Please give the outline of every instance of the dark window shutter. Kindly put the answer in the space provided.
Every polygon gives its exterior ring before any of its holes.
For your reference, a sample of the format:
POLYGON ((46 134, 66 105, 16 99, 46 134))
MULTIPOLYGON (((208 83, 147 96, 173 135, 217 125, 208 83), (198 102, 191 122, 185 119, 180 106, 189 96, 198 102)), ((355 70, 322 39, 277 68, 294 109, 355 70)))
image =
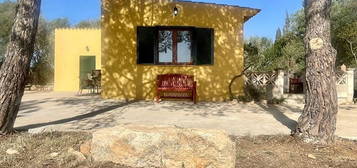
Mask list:
POLYGON ((156 39, 157 34, 156 33, 156 28, 154 27, 137 27, 137 63, 140 64, 154 64, 155 53, 156 39))
POLYGON ((208 28, 196 28, 194 32, 194 42, 193 49, 194 47, 193 56, 196 65, 213 65, 214 63, 214 29, 208 28))

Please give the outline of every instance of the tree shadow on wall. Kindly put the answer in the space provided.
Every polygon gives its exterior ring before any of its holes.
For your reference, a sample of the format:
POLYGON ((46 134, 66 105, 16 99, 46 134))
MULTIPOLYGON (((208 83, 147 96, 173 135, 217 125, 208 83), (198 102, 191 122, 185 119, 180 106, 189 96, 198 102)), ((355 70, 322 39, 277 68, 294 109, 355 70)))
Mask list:
MULTIPOLYGON (((199 100, 221 101, 229 98, 228 90, 229 80, 242 71, 243 67, 243 24, 244 16, 248 11, 241 9, 234 10, 230 8, 216 5, 181 2, 178 3, 183 10, 177 17, 173 16, 172 10, 176 3, 172 3, 160 1, 136 1, 124 0, 122 1, 103 1, 102 9, 103 17, 102 25, 103 63, 103 88, 105 97, 110 98, 139 99, 153 99, 155 95, 155 84, 156 76, 160 74, 175 73, 194 75, 198 83, 197 91, 199 100), (195 65, 178 66, 137 65, 136 59, 137 55, 136 50, 136 26, 190 26, 210 28, 215 28, 215 52, 214 65, 194 66, 195 65)), ((236 94, 242 94, 243 81, 238 79, 233 88, 236 94)))

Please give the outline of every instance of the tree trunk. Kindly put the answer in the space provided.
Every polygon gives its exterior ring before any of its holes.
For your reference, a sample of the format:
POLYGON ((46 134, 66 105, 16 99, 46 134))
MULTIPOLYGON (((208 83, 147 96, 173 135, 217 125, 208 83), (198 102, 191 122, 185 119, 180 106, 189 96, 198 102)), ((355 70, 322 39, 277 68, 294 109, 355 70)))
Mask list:
POLYGON ((335 62, 336 62, 336 50, 331 46, 330 25, 330 18, 331 0, 305 0, 305 15, 307 23, 307 28, 304 41, 305 42, 306 56, 306 83, 305 106, 302 114, 299 118, 297 127, 294 133, 302 138, 306 142, 322 144, 326 144, 334 142, 334 135, 336 127, 336 116, 338 111, 336 87, 335 62))
POLYGON ((0 73, 0 134, 7 134, 13 132, 14 123, 19 109, 22 97, 24 92, 25 82, 29 69, 34 47, 40 9, 41 0, 18 0, 17 9, 10 38, 5 56, 5 60, 1 68, 0 73))

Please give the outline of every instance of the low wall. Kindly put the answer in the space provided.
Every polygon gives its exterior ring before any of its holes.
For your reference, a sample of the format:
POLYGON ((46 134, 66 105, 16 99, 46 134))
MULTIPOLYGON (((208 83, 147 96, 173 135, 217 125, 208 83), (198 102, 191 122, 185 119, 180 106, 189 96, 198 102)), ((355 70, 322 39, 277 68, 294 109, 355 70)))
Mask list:
MULTIPOLYGON (((303 94, 296 94, 300 96, 294 96, 295 94, 286 94, 289 89, 289 78, 287 74, 283 71, 276 71, 278 72, 264 73, 249 73, 248 77, 246 77, 246 83, 250 83, 256 85, 266 87, 268 99, 274 99, 274 98, 278 99, 282 98, 291 99, 296 99, 296 102, 304 102, 304 98, 303 94)), ((357 86, 356 81, 357 75, 355 69, 349 69, 345 71, 338 71, 336 75, 337 79, 336 80, 336 86, 338 98, 338 103, 352 103, 353 101, 354 91, 357 86)))
MULTIPOLYGON (((354 91, 356 81, 355 79, 357 75, 354 74, 356 73, 354 69, 350 69, 346 71, 338 71, 337 75, 336 84, 337 94, 339 103, 352 103, 353 101, 354 91)), ((280 92, 275 92, 273 93, 277 93, 272 96, 275 98, 286 98, 288 99, 295 96, 290 96, 293 94, 284 94, 287 89, 285 89, 289 87, 289 80, 285 79, 287 78, 285 74, 280 72, 277 78, 278 82, 280 80, 284 81, 283 88, 278 85, 275 86, 276 90, 280 90, 280 92), (283 92, 283 94, 280 93, 283 92)), ((298 96, 300 97, 298 98, 302 97, 304 96, 298 96)))
POLYGON ((354 90, 354 70, 349 70, 345 72, 338 78, 337 83, 337 93, 339 102, 344 103, 349 103, 353 102, 354 90))

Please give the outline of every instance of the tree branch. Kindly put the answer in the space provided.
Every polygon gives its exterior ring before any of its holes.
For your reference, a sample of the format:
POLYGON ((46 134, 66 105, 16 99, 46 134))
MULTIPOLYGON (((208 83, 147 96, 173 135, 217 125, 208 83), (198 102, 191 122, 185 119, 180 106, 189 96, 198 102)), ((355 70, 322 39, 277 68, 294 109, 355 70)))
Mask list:
POLYGON ((231 99, 237 99, 237 97, 233 95, 232 88, 232 86, 235 80, 243 76, 248 69, 253 65, 251 64, 247 66, 240 74, 233 77, 229 85, 229 92, 231 99))
POLYGON ((349 42, 349 47, 353 56, 354 56, 355 62, 357 66, 357 58, 356 54, 353 49, 353 42, 347 39, 346 40, 348 44, 349 42))

